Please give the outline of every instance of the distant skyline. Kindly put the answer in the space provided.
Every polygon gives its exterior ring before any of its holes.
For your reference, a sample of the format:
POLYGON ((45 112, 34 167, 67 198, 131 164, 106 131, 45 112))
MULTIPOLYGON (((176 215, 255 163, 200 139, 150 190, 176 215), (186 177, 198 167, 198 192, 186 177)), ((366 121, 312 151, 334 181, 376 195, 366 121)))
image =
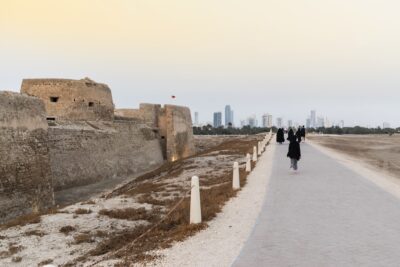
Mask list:
POLYGON ((357 0, 240 1, 134 0, 99 1, 89 0, 34 0, 16 1, 2 0, 0 12, 0 90, 19 91, 22 78, 65 78, 80 79, 86 77, 110 85, 116 108, 137 108, 141 102, 184 105, 199 113, 199 121, 212 121, 214 111, 222 111, 228 102, 235 110, 235 125, 255 113, 259 121, 264 113, 303 124, 313 109, 336 122, 344 120, 346 126, 382 126, 384 122, 394 127, 400 127, 398 100, 400 96, 400 28, 400 1, 388 0, 377 1, 357 0))

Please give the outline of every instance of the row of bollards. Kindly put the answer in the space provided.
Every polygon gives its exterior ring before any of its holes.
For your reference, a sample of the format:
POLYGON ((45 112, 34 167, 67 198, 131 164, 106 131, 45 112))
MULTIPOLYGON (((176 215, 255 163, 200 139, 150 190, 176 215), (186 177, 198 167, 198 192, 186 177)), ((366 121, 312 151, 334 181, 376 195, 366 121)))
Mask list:
MULTIPOLYGON (((202 222, 202 221, 200 195, 199 176, 193 176, 191 180, 191 191, 190 214, 190 224, 197 224, 202 222)), ((269 141, 272 137, 272 128, 269 133, 265 136, 263 140, 258 142, 258 145, 253 147, 253 153, 252 157, 248 152, 246 155, 246 159, 245 172, 251 172, 252 168, 251 161, 256 162, 259 156, 264 152, 267 145, 269 141)), ((234 161, 233 167, 232 188, 236 190, 240 189, 240 184, 239 163, 234 161)))

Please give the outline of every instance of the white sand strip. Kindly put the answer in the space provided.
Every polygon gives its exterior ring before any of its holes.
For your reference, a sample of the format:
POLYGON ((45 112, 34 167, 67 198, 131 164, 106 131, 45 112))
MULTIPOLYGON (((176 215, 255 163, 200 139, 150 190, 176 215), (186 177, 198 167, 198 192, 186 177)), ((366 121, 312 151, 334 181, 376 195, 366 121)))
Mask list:
POLYGON ((252 231, 261 210, 264 200, 272 168, 272 160, 275 149, 275 144, 272 140, 266 151, 259 159, 257 166, 248 177, 246 186, 239 192, 237 196, 229 201, 224 207, 221 213, 213 220, 209 223, 209 227, 203 231, 183 242, 174 244, 171 248, 159 251, 159 254, 163 256, 160 260, 153 262, 151 266, 169 266, 173 267, 180 266, 214 266, 219 267, 230 266, 239 254, 242 248, 252 231))

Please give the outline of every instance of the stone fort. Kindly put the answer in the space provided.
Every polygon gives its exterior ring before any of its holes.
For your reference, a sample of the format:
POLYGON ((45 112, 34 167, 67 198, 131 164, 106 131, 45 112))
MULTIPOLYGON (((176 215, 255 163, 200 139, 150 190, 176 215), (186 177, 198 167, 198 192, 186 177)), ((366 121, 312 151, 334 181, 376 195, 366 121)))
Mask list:
POLYGON ((86 78, 81 80, 53 79, 26 79, 22 81, 21 93, 0 92, 0 222, 4 222, 17 216, 46 209, 54 205, 54 191, 95 183, 103 180, 139 174, 158 167, 167 161, 174 161, 191 156, 195 153, 190 110, 186 107, 171 105, 143 104, 137 109, 115 109, 110 88, 105 84, 95 82, 86 78))

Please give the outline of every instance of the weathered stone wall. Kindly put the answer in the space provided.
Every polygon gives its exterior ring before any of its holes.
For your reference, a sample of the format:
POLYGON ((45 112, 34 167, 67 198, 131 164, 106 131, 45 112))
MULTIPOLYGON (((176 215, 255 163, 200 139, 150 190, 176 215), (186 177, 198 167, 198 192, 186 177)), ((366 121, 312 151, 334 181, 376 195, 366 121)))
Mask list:
POLYGON ((140 104, 140 109, 118 109, 114 112, 116 116, 124 117, 143 122, 147 125, 159 131, 160 141, 162 145, 164 158, 170 161, 174 161, 180 159, 193 155, 195 152, 192 124, 190 109, 186 107, 171 105, 167 105, 163 106, 155 104, 140 104))
POLYGON ((115 177, 123 177, 150 170, 161 165, 164 161, 162 153, 162 149, 157 134, 150 128, 145 125, 140 125, 133 121, 116 121, 112 123, 98 122, 64 123, 54 127, 49 127, 50 151, 50 156, 51 168, 53 173, 55 190, 59 190, 75 186, 88 184, 115 177))
POLYGON ((166 152, 168 161, 173 161, 191 156, 195 154, 195 150, 193 133, 191 116, 190 109, 186 107, 171 105, 165 105, 161 116, 159 120, 160 134, 166 137, 166 152))
POLYGON ((46 115, 43 102, 39 99, 14 93, 6 92, 0 92, 0 223, 20 215, 32 212, 37 212, 53 205, 54 201, 52 182, 48 150, 48 141, 46 115))
POLYGON ((114 115, 114 105, 110 88, 105 84, 97 83, 87 78, 80 80, 56 79, 24 79, 21 86, 21 93, 38 97, 44 101, 47 113, 47 117, 59 120, 68 120, 72 121, 89 120, 112 120, 114 115))
POLYGON ((116 109, 115 111, 115 115, 117 116, 124 117, 139 121, 153 128, 158 128, 159 126, 158 124, 159 120, 158 118, 160 114, 161 110, 161 105, 157 104, 153 104, 141 103, 139 109, 116 109))

